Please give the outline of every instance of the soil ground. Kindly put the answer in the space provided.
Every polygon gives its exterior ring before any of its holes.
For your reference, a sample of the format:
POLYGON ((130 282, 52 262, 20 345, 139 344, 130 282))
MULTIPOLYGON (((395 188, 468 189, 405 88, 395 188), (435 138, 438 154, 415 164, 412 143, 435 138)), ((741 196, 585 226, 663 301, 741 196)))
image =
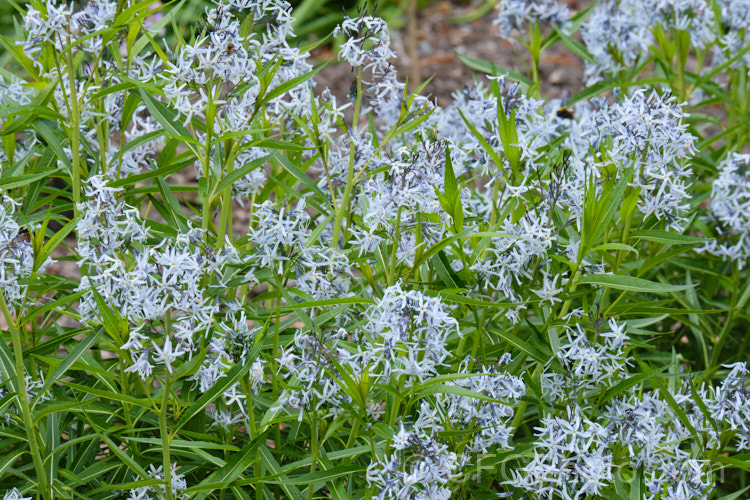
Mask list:
MULTIPOLYGON (((456 20, 476 12, 484 2, 475 2, 469 5, 465 2, 443 0, 429 4, 418 11, 416 36, 418 57, 416 62, 422 82, 434 75, 424 92, 434 97, 439 105, 444 106, 452 102, 451 94, 471 83, 474 77, 480 74, 463 64, 456 53, 493 63, 499 68, 516 70, 526 75, 525 62, 529 58, 524 47, 518 43, 514 44, 499 37, 497 28, 493 23, 496 17, 495 9, 473 21, 457 24, 456 20)), ((540 63, 541 91, 543 97, 556 98, 570 96, 582 88, 584 67, 583 62, 558 43, 543 53, 540 63)), ((328 86, 339 99, 345 99, 351 78, 351 68, 346 64, 329 64, 317 77, 321 87, 328 86)), ((408 52, 408 29, 392 30, 392 46, 398 57, 394 62, 399 74, 399 79, 403 81, 410 76, 413 64, 408 52)), ((329 48, 323 48, 312 55, 324 60, 335 57, 329 48)), ((577 0, 569 0, 568 4, 571 12, 579 11, 584 2, 577 0)), ((403 25, 407 25, 404 14, 403 25)))

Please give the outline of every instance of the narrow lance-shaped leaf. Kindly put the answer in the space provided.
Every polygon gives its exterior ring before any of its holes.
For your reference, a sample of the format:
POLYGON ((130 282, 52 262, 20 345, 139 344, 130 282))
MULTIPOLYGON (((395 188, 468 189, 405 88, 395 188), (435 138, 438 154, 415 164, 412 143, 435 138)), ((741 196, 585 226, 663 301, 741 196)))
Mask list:
POLYGON ((590 284, 619 290, 660 294, 670 293, 685 290, 692 287, 685 285, 674 285, 659 283, 640 278, 624 275, 597 274, 581 277, 577 282, 581 284, 590 284))

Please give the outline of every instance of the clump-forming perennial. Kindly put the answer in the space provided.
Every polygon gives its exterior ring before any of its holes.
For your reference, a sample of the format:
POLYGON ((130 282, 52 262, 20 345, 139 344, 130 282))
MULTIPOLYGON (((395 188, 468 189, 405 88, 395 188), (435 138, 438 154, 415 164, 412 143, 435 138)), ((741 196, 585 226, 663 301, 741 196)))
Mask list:
MULTIPOLYGON (((30 6, 24 21, 27 37, 18 44, 44 80, 58 82, 49 97, 59 121, 91 146, 74 152, 72 142, 64 145, 56 166, 85 171, 73 247, 81 274, 76 320, 94 329, 112 319, 122 327, 122 379, 162 388, 199 357, 177 391, 205 394, 225 379, 206 426, 231 440, 255 429, 258 415, 304 434, 307 422, 325 422, 329 430, 353 422, 369 437, 373 455, 357 457, 373 498, 450 498, 481 465, 476 456, 515 448, 517 431, 528 422, 528 452, 518 457, 500 495, 526 494, 538 498, 572 498, 608 494, 624 455, 641 469, 649 498, 706 498, 715 482, 702 450, 733 446, 740 451, 750 450, 750 418, 745 363, 730 364, 721 384, 696 387, 688 375, 666 388, 640 382, 610 398, 607 392, 633 377, 634 329, 618 318, 569 309, 577 279, 613 272, 613 262, 582 246, 587 205, 621 183, 635 200, 634 215, 647 227, 682 231, 688 221, 695 137, 688 131, 685 104, 667 92, 636 88, 575 106, 575 119, 559 116, 560 101, 547 102, 527 96, 500 76, 466 88, 444 109, 421 96, 409 96, 397 78, 387 23, 373 16, 346 17, 335 33, 342 41, 339 57, 352 66, 352 87, 344 105, 327 89, 314 95, 315 80, 276 90, 313 69, 307 53, 293 44, 291 5, 280 1, 224 0, 207 9, 194 37, 159 57, 136 56, 122 69, 105 52, 113 40, 100 32, 115 21, 116 1, 86 2, 78 9, 48 0, 43 10, 30 6), (242 172, 221 196, 222 210, 236 200, 251 212, 246 236, 234 238, 231 229, 197 225, 181 212, 162 225, 127 203, 127 177, 158 167, 176 152, 173 135, 179 134, 200 180, 213 186, 232 172, 242 172), (282 189, 286 171, 311 176, 302 195, 282 189), (164 94, 132 99, 130 83, 161 87, 164 94), (504 343, 486 342, 485 328, 525 350, 512 358, 504 343), (75 113, 69 101, 102 92, 101 106, 84 105, 75 113), (267 136, 299 146, 283 159, 267 136), (55 67, 48 66, 48 50, 71 53, 55 67), (98 62, 76 78, 74 58, 98 62), (344 111, 357 102, 360 122, 352 125, 344 111), (251 137, 259 122, 265 127, 263 141, 251 137), (155 118, 154 111, 167 109, 168 124, 155 118), (242 378, 226 379, 234 369, 245 367, 242 378), (531 347, 537 335, 549 353, 531 347), (524 372, 533 357, 539 370, 524 372), (535 396, 539 403, 532 413, 527 405, 535 396), (277 309, 270 317, 264 301, 277 309)), ((739 69, 749 13, 743 2, 665 1, 606 0, 594 9, 581 34, 594 62, 586 66, 589 82, 636 67, 663 32, 688 31, 694 48, 739 69), (726 33, 718 39, 711 28, 720 12, 726 33)), ((750 154, 732 154, 720 163, 705 220, 718 235, 701 250, 744 265, 750 246, 750 154)), ((0 209, 0 287, 18 316, 31 306, 29 291, 53 261, 38 259, 30 241, 40 225, 24 220, 25 208, 5 194, 0 209)), ((540 24, 565 33, 570 26, 567 6, 548 0, 540 2, 501 1, 496 20, 504 37, 539 34, 540 24)), ((151 479, 170 483, 173 497, 186 491, 191 468, 166 461, 146 472, 151 479)), ((1 151, 2 168, 39 154, 41 132, 23 131, 14 151, 1 151)), ((2 79, 0 107, 31 103, 38 90, 14 79, 2 79)), ((30 402, 45 402, 44 375, 23 377, 30 402)), ((160 497, 169 492, 160 485, 131 488, 130 499, 160 497)), ((17 403, 5 415, 5 425, 19 426, 17 403)), ((5 494, 4 500, 27 500, 16 487, 5 494)), ((208 200, 204 220, 215 215, 208 200)))

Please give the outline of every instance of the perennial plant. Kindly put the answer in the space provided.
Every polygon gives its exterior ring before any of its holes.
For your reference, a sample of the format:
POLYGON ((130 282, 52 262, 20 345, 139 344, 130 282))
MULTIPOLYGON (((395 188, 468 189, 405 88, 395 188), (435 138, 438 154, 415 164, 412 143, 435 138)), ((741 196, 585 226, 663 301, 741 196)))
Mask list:
POLYGON ((464 57, 466 63, 485 72, 443 108, 398 77, 387 23, 367 12, 346 19, 332 34, 340 43, 339 59, 352 68, 348 95, 322 88, 307 44, 295 38, 293 8, 282 0, 216 0, 196 25, 183 30, 172 23, 180 4, 160 6, 148 0, 31 0, 23 13, 19 39, 0 38, 18 71, 0 71, 0 312, 0 492, 4 499, 453 498, 739 498, 747 495, 750 431, 748 368, 750 217, 750 3, 746 0, 600 0, 579 13, 553 0, 500 2, 495 13, 499 36, 528 51, 528 71, 523 74, 464 57), (561 43, 586 63, 586 83, 567 101, 544 99, 539 67, 542 51, 561 43), (177 45, 167 45, 160 36, 171 26, 177 45))

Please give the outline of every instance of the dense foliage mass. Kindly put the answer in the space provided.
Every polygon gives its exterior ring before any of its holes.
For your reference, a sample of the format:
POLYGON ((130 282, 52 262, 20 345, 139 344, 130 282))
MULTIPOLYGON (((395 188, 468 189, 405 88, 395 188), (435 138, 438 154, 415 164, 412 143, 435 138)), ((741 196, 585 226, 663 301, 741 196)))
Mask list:
POLYGON ((490 63, 462 58, 487 74, 442 108, 397 78, 387 23, 366 13, 346 20, 334 31, 352 75, 349 95, 336 95, 317 84, 309 50, 295 39, 290 7, 280 0, 219 0, 175 47, 159 40, 176 11, 133 0, 91 0, 74 4, 33 0, 22 18, 22 40, 1 39, 24 73, 3 72, 0 93, 0 270, 2 329, 0 348, 0 485, 5 499, 348 498, 737 498, 746 494, 750 444, 750 393, 747 386, 750 229, 750 3, 746 0, 604 0, 575 15, 553 0, 501 2, 495 13, 500 35, 529 50, 528 74, 496 71, 490 63), (541 98, 540 53, 557 42, 586 61, 586 87, 566 102, 541 98), (238 213, 250 213, 247 227, 235 226, 238 213))

